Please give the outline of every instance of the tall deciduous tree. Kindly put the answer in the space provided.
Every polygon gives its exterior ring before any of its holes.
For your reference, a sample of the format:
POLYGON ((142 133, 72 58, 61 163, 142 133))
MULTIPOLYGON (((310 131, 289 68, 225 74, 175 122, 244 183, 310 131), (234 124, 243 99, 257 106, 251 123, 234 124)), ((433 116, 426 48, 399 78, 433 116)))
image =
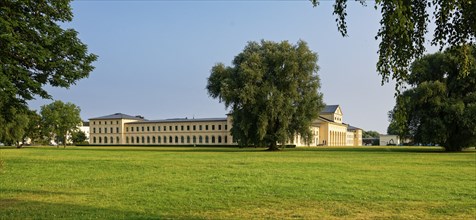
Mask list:
POLYGON ((278 144, 284 144, 298 134, 309 141, 312 136, 310 130, 311 122, 317 118, 320 111, 323 107, 322 95, 319 91, 320 83, 317 73, 317 54, 311 51, 304 41, 299 41, 295 46, 285 41, 278 43, 263 40, 259 42, 249 42, 242 52, 235 57, 232 66, 226 66, 221 63, 214 66, 208 79, 207 89, 210 96, 224 102, 225 106, 231 109, 233 124, 231 132, 235 141, 241 146, 268 146, 270 150, 278 150, 278 144))
MULTIPOLYGON (((458 48, 455 58, 461 67, 460 76, 465 78, 470 72, 470 67, 476 64, 471 61, 470 44, 474 44, 476 39, 476 1, 467 0, 375 0, 375 9, 380 9, 382 14, 380 23, 381 27, 377 32, 376 39, 381 39, 378 52, 379 58, 377 65, 377 70, 382 76, 382 83, 388 81, 390 77, 396 80, 397 92, 404 83, 408 76, 410 64, 416 59, 421 57, 425 51, 425 35, 428 31, 428 24, 430 21, 429 12, 433 11, 433 20, 435 21, 436 27, 433 35, 432 44, 441 47, 439 48, 450 47, 458 48)), ((336 18, 338 29, 344 37, 347 35, 347 26, 346 21, 348 0, 336 0, 334 6, 334 14, 338 17, 336 18)), ((310 0, 314 6, 318 6, 319 0, 310 0)), ((361 4, 366 5, 366 0, 358 0, 361 4)))
POLYGON ((71 103, 64 103, 60 101, 56 101, 52 103, 41 107, 42 127, 46 133, 50 134, 50 138, 54 138, 61 139, 65 148, 68 140, 68 135, 77 130, 81 123, 80 112, 80 108, 75 105, 71 103))
MULTIPOLYGON (((414 62, 411 67, 411 73, 406 81, 412 88, 405 91, 397 98, 397 103, 393 110, 389 114, 391 121, 390 126, 403 137, 409 137, 413 138, 415 142, 429 144, 440 144, 448 151, 460 151, 467 147, 476 146, 476 65, 471 66, 467 77, 461 77, 462 68, 458 60, 458 52, 455 50, 448 50, 443 53, 439 53, 428 55, 414 62)), ((471 53, 470 62, 476 62, 476 46, 469 49, 471 53)))
POLYGON ((67 88, 81 79, 87 77, 94 68, 91 64, 97 59, 96 55, 88 53, 87 46, 80 41, 75 30, 61 28, 59 24, 71 21, 73 16, 69 0, 44 0, 40 1, 24 0, 1 0, 0 5, 0 130, 4 129, 6 125, 14 120, 14 112, 27 112, 27 101, 37 96, 44 98, 51 98, 44 88, 45 85, 67 88))

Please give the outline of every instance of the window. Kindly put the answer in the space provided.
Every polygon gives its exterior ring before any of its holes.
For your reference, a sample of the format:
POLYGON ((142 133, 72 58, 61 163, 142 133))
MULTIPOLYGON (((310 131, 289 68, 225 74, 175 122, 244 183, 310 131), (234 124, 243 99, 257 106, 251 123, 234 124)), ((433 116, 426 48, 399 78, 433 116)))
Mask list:
POLYGON ((119 133, 119 127, 116 127, 116 133, 119 133))
POLYGON ((101 133, 101 128, 99 128, 99 133, 101 133))
POLYGON ((182 124, 181 129, 182 132, 184 130, 184 126, 182 124))
POLYGON ((120 141, 119 137, 116 137, 116 143, 118 144, 120 141))
POLYGON ((127 128, 126 126, 126 132, 130 131, 129 130, 128 126, 127 128))
POLYGON ((156 144, 154 143, 156 143, 156 139, 155 136, 152 136, 152 143, 156 144))
POLYGON ((199 143, 202 143, 203 141, 202 136, 199 136, 199 143))
POLYGON ((93 143, 96 143, 96 137, 93 137, 93 143))
POLYGON ((205 136, 205 143, 209 143, 209 136, 205 136))
POLYGON ((208 130, 208 125, 205 125, 205 130, 208 130))
POLYGON ((147 127, 147 131, 150 131, 150 129, 148 125, 147 127))
POLYGON ((111 126, 110 131, 110 133, 113 133, 113 128, 111 126))
POLYGON ((104 137, 104 143, 107 144, 108 142, 108 141, 107 137, 104 137))
POLYGON ((140 127, 142 128, 142 131, 144 131, 144 126, 140 127))
POLYGON ((118 124, 118 121, 116 121, 116 124, 118 124))
POLYGON ((157 127, 157 131, 160 131, 160 128, 162 127, 158 126, 157 127))
POLYGON ((131 127, 131 132, 134 132, 134 127, 131 127))
POLYGON ((113 137, 110 137, 110 141, 111 145, 113 142, 114 144, 113 137))
POLYGON ((190 136, 187 136, 187 143, 190 143, 190 136))
POLYGON ((101 121, 99 121, 99 125, 101 125, 101 121))
POLYGON ((184 143, 184 136, 181 136, 181 143, 184 143))
POLYGON ((179 141, 178 136, 175 136, 175 143, 179 143, 179 141))
POLYGON ((129 144, 129 137, 126 137, 126 144, 129 144))
POLYGON ((196 136, 193 136, 193 143, 196 143, 196 136))
POLYGON ((99 143, 102 143, 102 139, 103 138, 99 137, 99 143))
POLYGON ((164 126, 163 129, 164 131, 168 130, 166 128, 168 127, 164 126))
POLYGON ((147 143, 150 143, 150 138, 151 137, 147 136, 147 143))
POLYGON ((194 124, 193 126, 193 130, 195 131, 196 130, 196 126, 194 124))
POLYGON ((96 133, 96 128, 93 128, 93 133, 96 133))
POLYGON ((172 126, 169 126, 169 130, 172 131, 172 126))
POLYGON ((199 125, 199 130, 202 130, 202 125, 199 125))
POLYGON ((136 143, 140 143, 140 139, 138 135, 136 138, 136 143))
POLYGON ((224 142, 227 143, 227 136, 224 137, 224 142))
POLYGON ((163 138, 164 143, 167 143, 167 139, 165 135, 163 138))
POLYGON ((173 143, 173 139, 172 136, 169 136, 169 143, 173 143))
POLYGON ((227 128, 227 125, 225 125, 225 130, 229 130, 227 128))
POLYGON ((187 126, 187 131, 191 130, 190 129, 190 126, 188 124, 187 126))
POLYGON ((215 143, 215 136, 212 136, 211 139, 211 143, 215 143))
POLYGON ((96 124, 94 120, 93 124, 95 125, 96 124))
POLYGON ((137 128, 136 126, 136 132, 139 132, 140 131, 138 126, 137 128))
POLYGON ((107 133, 107 128, 104 128, 104 133, 107 133))
POLYGON ((145 143, 145 137, 143 136, 141 137, 142 143, 145 143))
POLYGON ((161 137, 159 135, 157 138, 157 142, 160 143, 161 143, 161 137))
POLYGON ((218 143, 222 143, 222 137, 220 136, 218 136, 218 143))
POLYGON ((221 125, 218 125, 218 130, 221 130, 221 125))
POLYGON ((155 131, 155 126, 152 126, 152 131, 155 131))
POLYGON ((133 145, 134 141, 134 137, 131 137, 131 142, 133 145))
POLYGON ((212 125, 212 130, 215 130, 215 125, 212 125))
POLYGON ((178 131, 178 126, 175 126, 175 131, 178 131))

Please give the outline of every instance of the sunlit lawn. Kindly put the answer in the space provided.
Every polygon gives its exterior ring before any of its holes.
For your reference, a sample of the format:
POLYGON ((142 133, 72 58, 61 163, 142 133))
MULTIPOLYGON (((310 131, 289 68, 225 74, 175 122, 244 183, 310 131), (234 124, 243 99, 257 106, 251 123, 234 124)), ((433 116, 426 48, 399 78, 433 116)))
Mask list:
POLYGON ((212 148, 118 147, 69 147, 65 149, 50 147, 15 149, 0 148, 0 157, 5 163, 0 175, 0 219, 88 219, 92 218, 107 219, 290 219, 476 219, 476 153, 475 149, 460 153, 444 153, 438 148, 367 147, 353 148, 307 148, 289 149, 279 152, 268 152, 261 149, 212 148))

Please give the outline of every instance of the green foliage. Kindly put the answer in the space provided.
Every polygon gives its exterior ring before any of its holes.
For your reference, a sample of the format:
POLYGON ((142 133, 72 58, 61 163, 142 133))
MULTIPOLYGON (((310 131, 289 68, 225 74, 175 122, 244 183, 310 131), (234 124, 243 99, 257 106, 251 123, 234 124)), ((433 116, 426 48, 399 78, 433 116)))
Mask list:
MULTIPOLYGON (((461 75, 462 68, 457 57, 458 54, 457 49, 450 49, 442 53, 427 55, 414 62, 411 67, 411 73, 406 82, 412 87, 398 96, 396 105, 389 115, 391 120, 390 126, 399 135, 403 137, 411 137, 416 143, 431 144, 439 144, 444 146, 447 151, 460 151, 464 148, 476 145, 476 65, 472 66, 467 76, 463 77, 461 75)), ((476 62, 476 48, 474 45, 470 50, 472 54, 470 62, 476 62)))
MULTIPOLYGON (((476 2, 468 0, 434 0, 430 1, 426 0, 375 0, 375 9, 380 9, 382 16, 380 23, 381 26, 375 38, 381 40, 378 53, 379 57, 377 64, 377 70, 382 76, 382 83, 388 81, 390 77, 397 81, 396 87, 397 92, 407 79, 411 62, 416 59, 421 57, 425 51, 425 35, 428 31, 428 24, 430 21, 428 12, 433 11, 433 14, 436 26, 432 41, 432 45, 437 45, 441 48, 448 47, 453 47, 475 43, 476 35, 476 2)), ((461 67, 460 76, 465 78, 470 72, 470 68, 476 64, 470 60, 471 54, 468 47, 459 47, 456 54, 457 62, 461 67)), ((347 36, 346 13, 347 0, 336 0, 334 6, 334 14, 338 17, 336 18, 338 29, 343 36, 347 36)), ((316 7, 320 0, 311 0, 313 5, 316 7)), ((365 6, 365 0, 359 0, 365 6)))
POLYGON ((380 132, 374 131, 368 130, 370 131, 363 131, 362 138, 379 138, 380 134, 378 133, 380 132))
POLYGON ((79 130, 75 131, 74 130, 71 134, 71 141, 75 144, 82 144, 86 141, 87 137, 85 133, 83 131, 79 130))
POLYGON ((253 148, 235 148, 135 147, 72 147, 61 151, 50 147, 26 148, 22 150, 0 149, 0 156, 7 164, 0 176, 0 219, 250 219, 459 219, 473 219, 476 212, 476 191, 473 186, 476 181, 476 151, 471 149, 461 153, 444 153, 440 147, 366 147, 344 148, 329 147, 284 149, 285 153, 276 154, 253 148))
POLYGON ((305 42, 299 41, 296 45, 292 45, 285 41, 278 43, 263 40, 259 42, 249 42, 242 52, 233 59, 233 66, 227 67, 221 63, 214 66, 208 79, 207 89, 210 96, 224 102, 225 106, 231 109, 233 124, 231 131, 234 140, 241 146, 268 146, 272 150, 277 149, 277 144, 284 144, 297 134, 301 135, 304 139, 308 140, 313 136, 309 129, 313 120, 317 118, 320 111, 323 107, 322 94, 318 92, 320 85, 319 78, 317 74, 317 54, 310 51, 305 42))
POLYGON ((13 123, 17 117, 13 114, 27 111, 27 102, 37 96, 44 98, 52 98, 44 89, 45 85, 67 88, 81 79, 87 77, 94 68, 91 64, 98 58, 93 54, 88 54, 87 46, 80 41, 75 30, 71 29, 62 29, 58 23, 71 22, 73 15, 70 6, 70 0, 47 0, 41 1, 19 0, 1 0, 0 5, 0 106, 0 130, 4 129, 8 123, 13 123))
POLYGON ((24 139, 29 123, 29 119, 28 112, 23 112, 13 109, 12 110, 11 115, 11 119, 7 121, 0 119, 3 122, 1 123, 3 127, 0 130, 0 142, 1 142, 8 146, 15 145, 20 148, 23 144, 24 139))
POLYGON ((50 139, 54 139, 63 141, 62 142, 65 148, 68 141, 68 135, 76 131, 81 123, 80 112, 80 108, 75 105, 71 103, 64 103, 60 101, 55 101, 55 102, 41 107, 41 126, 44 132, 49 135, 50 139))

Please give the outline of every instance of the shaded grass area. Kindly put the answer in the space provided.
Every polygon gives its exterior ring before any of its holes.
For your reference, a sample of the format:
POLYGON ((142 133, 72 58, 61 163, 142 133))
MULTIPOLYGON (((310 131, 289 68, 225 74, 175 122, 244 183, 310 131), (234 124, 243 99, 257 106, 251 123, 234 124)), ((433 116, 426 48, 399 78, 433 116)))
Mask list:
POLYGON ((286 149, 278 153, 252 148, 133 147, 70 147, 66 149, 47 147, 11 149, 0 148, 0 157, 6 162, 0 174, 0 219, 100 218, 105 219, 131 218, 136 219, 284 219, 340 219, 476 219, 476 151, 471 150, 460 153, 444 153, 441 148, 391 147, 372 147, 346 148, 342 147, 286 149))

